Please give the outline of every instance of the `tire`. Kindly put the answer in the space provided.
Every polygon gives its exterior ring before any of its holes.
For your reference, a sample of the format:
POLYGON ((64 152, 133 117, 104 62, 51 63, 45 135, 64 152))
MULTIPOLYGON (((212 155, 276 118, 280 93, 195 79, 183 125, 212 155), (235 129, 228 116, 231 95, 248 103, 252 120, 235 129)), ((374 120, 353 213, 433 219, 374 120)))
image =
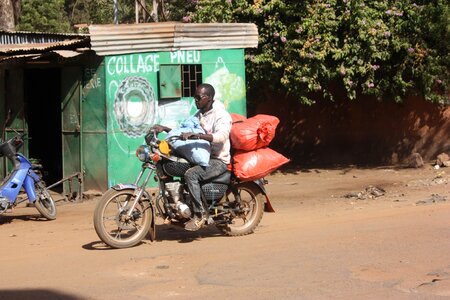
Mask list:
POLYGON ((117 190, 109 189, 102 197, 97 204, 94 211, 94 228, 100 239, 109 246, 113 248, 126 248, 135 246, 143 240, 148 233, 153 219, 153 212, 150 206, 148 199, 142 199, 138 202, 130 219, 127 219, 127 214, 129 210, 134 202, 134 189, 117 190), (121 212, 118 208, 125 208, 121 212), (125 206, 125 201, 128 201, 125 206))
MULTIPOLYGON (((240 209, 241 212, 228 220, 227 224, 221 224, 217 226, 225 235, 232 236, 241 236, 253 233, 255 229, 259 224, 262 218, 264 210, 264 201, 262 191, 252 182, 247 182, 236 185, 237 193, 240 194, 241 200, 240 209)), ((229 190, 225 200, 228 207, 236 207, 236 196, 233 192, 229 190)))
POLYGON ((36 196, 37 196, 36 200, 34 204, 36 209, 40 212, 41 215, 49 220, 53 220, 56 219, 57 213, 56 206, 53 198, 48 190, 42 182, 37 182, 35 185, 36 196))

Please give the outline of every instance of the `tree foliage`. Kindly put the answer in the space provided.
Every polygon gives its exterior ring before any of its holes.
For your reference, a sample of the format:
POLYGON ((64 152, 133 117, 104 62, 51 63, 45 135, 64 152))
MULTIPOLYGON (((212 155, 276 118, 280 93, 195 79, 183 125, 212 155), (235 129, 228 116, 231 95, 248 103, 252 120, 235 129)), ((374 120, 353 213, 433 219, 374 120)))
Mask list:
POLYGON ((449 5, 446 0, 421 1, 403 0, 375 0, 371 1, 355 0, 310 0, 306 1, 284 0, 189 0, 197 6, 188 18, 195 22, 251 22, 257 24, 259 31, 259 49, 248 51, 246 56, 249 79, 252 87, 258 89, 270 82, 273 89, 282 90, 298 97, 303 102, 309 104, 313 103, 312 95, 319 93, 333 100, 333 90, 330 86, 330 82, 337 82, 344 87, 349 99, 355 99, 358 92, 383 98, 392 98, 400 102, 408 92, 419 92, 429 101, 448 102, 449 66, 449 21, 450 16, 449 5))
POLYGON ((55 32, 68 32, 72 29, 64 9, 64 0, 49 0, 45 1, 35 0, 22 0, 22 9, 19 23, 16 29, 26 31, 55 32))
POLYGON ((65 9, 70 20, 71 24, 99 24, 112 23, 113 19, 113 15, 112 0, 76 0, 74 1, 66 1, 65 5, 65 9))
MULTIPOLYGON (((113 0, 66 0, 66 11, 72 24, 112 24, 114 20, 113 9, 113 0)), ((192 11, 196 6, 191 1, 181 0, 165 0, 167 1, 157 0, 152 1, 146 0, 140 0, 138 7, 138 22, 171 21, 181 21, 188 11, 192 11)), ((118 20, 120 24, 136 23, 136 4, 135 0, 118 0, 118 20)))
MULTIPOLYGON (((73 31, 73 25, 80 24, 114 24, 114 15, 113 10, 114 4, 114 0, 48 0, 44 2, 40 0, 22 0, 23 10, 19 25, 17 29, 31 31, 68 32, 73 31)), ((152 1, 146 0, 141 0, 138 6, 138 16, 139 22, 151 22, 156 20, 163 21, 181 21, 187 12, 195 8, 195 4, 190 1, 182 0, 156 0, 152 1), (152 16, 153 11, 157 12, 158 16, 152 16), (157 5, 158 9, 153 10, 153 5, 157 5)), ((118 20, 120 24, 136 23, 136 4, 135 0, 117 0, 118 8, 118 20)))

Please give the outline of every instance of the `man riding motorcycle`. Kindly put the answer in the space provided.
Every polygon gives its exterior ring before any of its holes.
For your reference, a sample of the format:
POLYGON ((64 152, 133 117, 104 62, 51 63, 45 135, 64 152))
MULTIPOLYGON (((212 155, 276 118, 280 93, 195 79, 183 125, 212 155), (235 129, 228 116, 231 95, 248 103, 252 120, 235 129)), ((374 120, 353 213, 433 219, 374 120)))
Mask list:
MULTIPOLYGON (((195 231, 201 228, 205 223, 208 218, 208 213, 201 199, 201 191, 200 182, 213 178, 227 171, 231 159, 230 148, 230 134, 232 123, 232 118, 220 101, 214 99, 215 91, 212 85, 208 84, 200 84, 196 89, 194 97, 196 106, 198 110, 194 116, 200 120, 200 124, 206 133, 202 134, 188 132, 182 133, 182 139, 200 139, 205 140, 211 143, 211 157, 208 166, 202 166, 196 165, 187 170, 184 177, 193 201, 193 207, 194 215, 185 225, 185 230, 195 231)), ((152 129, 158 132, 169 132, 171 128, 158 124, 153 126, 152 129)))

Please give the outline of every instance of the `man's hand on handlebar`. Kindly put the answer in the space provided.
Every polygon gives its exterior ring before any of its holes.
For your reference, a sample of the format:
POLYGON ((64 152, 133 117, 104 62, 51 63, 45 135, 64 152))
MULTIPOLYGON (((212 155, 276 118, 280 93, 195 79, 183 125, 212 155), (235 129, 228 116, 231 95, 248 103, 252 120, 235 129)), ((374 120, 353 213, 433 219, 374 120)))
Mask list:
POLYGON ((159 133, 164 131, 167 132, 168 132, 172 129, 170 128, 162 125, 157 124, 153 125, 150 129, 149 132, 154 131, 155 133, 159 133))
POLYGON ((195 139, 200 139, 199 134, 191 132, 185 132, 181 134, 181 138, 182 140, 195 139))

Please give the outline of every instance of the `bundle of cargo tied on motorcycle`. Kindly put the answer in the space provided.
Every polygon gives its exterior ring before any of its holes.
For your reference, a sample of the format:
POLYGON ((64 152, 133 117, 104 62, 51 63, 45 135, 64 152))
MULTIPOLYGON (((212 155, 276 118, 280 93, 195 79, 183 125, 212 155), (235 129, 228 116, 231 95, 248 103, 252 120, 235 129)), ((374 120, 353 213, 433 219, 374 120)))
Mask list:
POLYGON ((290 160, 281 154, 269 148, 268 146, 275 136, 276 128, 279 123, 279 119, 274 116, 262 114, 258 114, 249 118, 236 114, 231 114, 233 122, 232 128, 230 134, 231 145, 233 150, 232 157, 232 168, 235 175, 242 181, 249 181, 264 177, 288 162, 290 160))

